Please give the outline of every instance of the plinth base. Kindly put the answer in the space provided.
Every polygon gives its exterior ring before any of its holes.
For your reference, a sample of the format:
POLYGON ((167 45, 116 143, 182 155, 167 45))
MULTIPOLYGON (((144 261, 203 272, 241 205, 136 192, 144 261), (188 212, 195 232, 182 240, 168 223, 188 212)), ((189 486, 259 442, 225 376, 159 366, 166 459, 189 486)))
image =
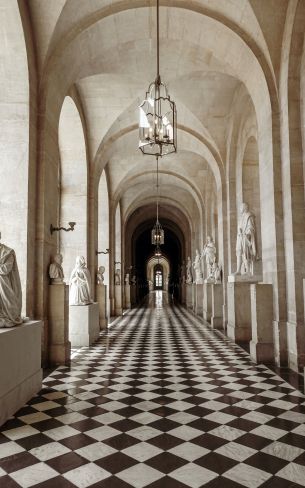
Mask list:
POLYGON ((81 306, 70 305, 69 309, 70 313, 69 324, 70 333, 69 336, 71 343, 72 347, 79 347, 88 346, 92 344, 99 336, 100 329, 99 324, 99 308, 98 303, 92 303, 92 304, 81 306))
POLYGON ((0 426, 25 404, 41 389, 42 385, 41 352, 42 321, 30 321, 22 325, 10 328, 0 329, 0 426))

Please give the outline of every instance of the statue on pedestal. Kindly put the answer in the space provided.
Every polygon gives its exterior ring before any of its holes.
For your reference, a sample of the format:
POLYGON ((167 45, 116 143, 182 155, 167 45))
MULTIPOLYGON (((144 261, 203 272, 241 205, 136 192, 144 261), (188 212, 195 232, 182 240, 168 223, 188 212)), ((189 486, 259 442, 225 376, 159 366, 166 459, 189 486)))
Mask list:
POLYGON ((251 276, 254 274, 254 262, 257 258, 256 234, 255 217, 249 210, 249 207, 247 203, 242 203, 240 210, 240 218, 238 224, 238 228, 236 245, 237 269, 234 275, 242 275, 242 266, 243 268, 244 274, 251 276))
POLYGON ((129 285, 129 274, 128 272, 125 276, 125 285, 129 285))
POLYGON ((216 284, 220 284, 222 281, 222 269, 220 264, 215 262, 213 266, 213 275, 214 283, 216 284))
POLYGON ((24 321, 21 316, 22 300, 22 293, 19 273, 16 260, 16 256, 14 251, 0 242, 0 328, 7 328, 19 325, 24 321))
POLYGON ((121 273, 120 269, 116 269, 115 272, 115 285, 121 285, 121 273))
POLYGON ((61 254, 57 253, 53 258, 53 259, 49 267, 49 276, 51 280, 51 284, 59 284, 63 283, 64 274, 62 266, 63 258, 61 254))
POLYGON ((193 264, 193 265, 195 272, 195 283, 198 284, 202 284, 203 280, 203 276, 201 266, 201 260, 199 251, 196 248, 196 253, 195 260, 193 264))
POLYGON ((213 269, 216 259, 216 247, 213 239, 211 236, 207 236, 207 240, 202 252, 202 258, 205 257, 207 268, 207 281, 214 281, 214 274, 213 269))
POLYGON ((91 290, 91 278, 90 273, 86 266, 86 262, 84 256, 78 256, 76 259, 76 264, 71 274, 69 285, 70 285, 69 296, 69 305, 87 305, 92 303, 91 290))
POLYGON ((187 259, 186 272, 186 284, 191 284, 193 282, 192 273, 192 265, 190 256, 189 255, 187 259))
POLYGON ((100 285, 104 283, 104 276, 105 268, 104 266, 100 266, 98 269, 98 271, 96 276, 97 280, 97 284, 100 285))

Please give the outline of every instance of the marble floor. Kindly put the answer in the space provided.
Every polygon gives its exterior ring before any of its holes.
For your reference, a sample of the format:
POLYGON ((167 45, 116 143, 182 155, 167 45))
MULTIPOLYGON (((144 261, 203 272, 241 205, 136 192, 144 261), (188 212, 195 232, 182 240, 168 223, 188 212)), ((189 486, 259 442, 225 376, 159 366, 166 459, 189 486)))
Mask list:
POLYGON ((43 390, 0 429, 0 488, 45 488, 126 488, 130 487, 169 488, 203 487, 210 488, 291 488, 305 486, 305 396, 267 367, 254 365, 245 351, 215 333, 184 309, 167 303, 167 296, 159 292, 151 295, 147 305, 130 312, 120 319, 91 348, 83 348, 73 354, 71 367, 59 367, 45 378, 43 390))

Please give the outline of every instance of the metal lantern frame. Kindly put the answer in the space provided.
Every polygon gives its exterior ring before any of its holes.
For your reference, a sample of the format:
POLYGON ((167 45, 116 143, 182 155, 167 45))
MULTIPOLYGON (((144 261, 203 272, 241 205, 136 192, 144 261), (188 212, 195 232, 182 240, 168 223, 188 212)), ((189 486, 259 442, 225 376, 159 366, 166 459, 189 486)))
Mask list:
POLYGON ((146 155, 152 155, 161 157, 173 153, 177 151, 177 115, 175 102, 171 100, 166 85, 161 81, 160 70, 160 63, 159 16, 159 0, 157 0, 157 75, 155 81, 150 84, 144 100, 139 107, 139 149, 146 155))
POLYGON ((154 256, 158 258, 158 261, 161 256, 162 258, 162 254, 161 249, 159 245, 156 245, 154 256))

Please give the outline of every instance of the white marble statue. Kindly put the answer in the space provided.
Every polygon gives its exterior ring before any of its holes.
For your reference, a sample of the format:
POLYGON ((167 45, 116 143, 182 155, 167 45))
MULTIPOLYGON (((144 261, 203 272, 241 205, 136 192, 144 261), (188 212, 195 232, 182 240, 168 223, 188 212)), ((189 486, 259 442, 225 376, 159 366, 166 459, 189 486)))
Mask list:
POLYGON ((215 262, 213 266, 213 279, 215 284, 218 284, 222 282, 222 269, 220 264, 215 262))
POLYGON ((76 259, 76 264, 71 274, 70 278, 69 305, 87 305, 92 303, 91 290, 91 278, 90 273, 86 266, 85 258, 79 255, 76 259))
POLYGON ((104 266, 100 266, 98 269, 96 277, 97 279, 97 284, 101 285, 102 284, 104 283, 104 278, 105 268, 104 266))
POLYGON ((187 259, 186 270, 186 282, 187 284, 191 284, 193 282, 192 273, 192 265, 190 256, 189 255, 187 259))
POLYGON ((236 245, 237 269, 234 274, 238 275, 242 274, 242 267, 245 275, 253 276, 254 272, 254 261, 257 260, 256 232, 255 221, 255 216, 249 211, 249 207, 247 203, 242 203, 240 210, 240 218, 238 224, 238 229, 236 245))
POLYGON ((121 273, 120 269, 116 269, 115 272, 115 285, 121 285, 121 273))
POLYGON ((51 284, 59 284, 63 283, 64 274, 62 266, 63 258, 61 254, 57 253, 53 258, 53 259, 49 267, 49 276, 51 280, 51 284))
POLYGON ((137 279, 135 275, 133 275, 131 282, 132 285, 136 285, 136 283, 137 279))
POLYGON ((19 273, 17 265, 15 251, 1 243, 0 244, 0 328, 13 327, 20 324, 24 321, 21 316, 22 300, 22 294, 19 273))
POLYGON ((207 236, 206 244, 205 245, 202 252, 202 258, 206 257, 205 258, 207 267, 207 281, 213 281, 214 279, 214 272, 213 268, 216 261, 216 247, 213 239, 211 236, 207 236))
POLYGON ((129 274, 128 272, 125 276, 125 285, 129 285, 129 274))
POLYGON ((194 261, 193 265, 195 272, 195 283, 198 284, 202 284, 203 280, 203 276, 201 266, 201 258, 198 249, 196 249, 195 261, 194 261))

